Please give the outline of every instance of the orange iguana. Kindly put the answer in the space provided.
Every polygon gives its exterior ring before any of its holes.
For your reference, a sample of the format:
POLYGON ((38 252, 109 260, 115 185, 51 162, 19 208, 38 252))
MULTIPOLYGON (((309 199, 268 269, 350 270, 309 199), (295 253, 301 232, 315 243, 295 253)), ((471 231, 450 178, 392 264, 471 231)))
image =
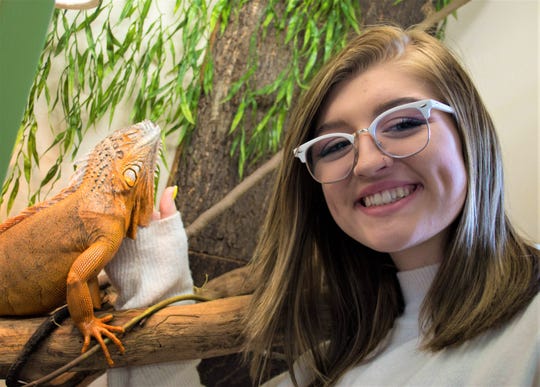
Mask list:
POLYGON ((0 224, 0 315, 31 315, 49 312, 66 303, 73 321, 84 337, 82 352, 86 352, 92 336, 99 342, 109 364, 114 364, 101 335, 107 336, 124 352, 123 345, 113 332, 122 332, 123 328, 106 324, 113 316, 97 318, 92 309, 101 307, 97 276, 118 250, 125 235, 135 239, 137 227, 148 225, 153 211, 153 187, 155 166, 160 143, 160 128, 148 120, 130 127, 116 131, 98 144, 74 175, 71 184, 52 199, 28 208, 18 215, 0 224))

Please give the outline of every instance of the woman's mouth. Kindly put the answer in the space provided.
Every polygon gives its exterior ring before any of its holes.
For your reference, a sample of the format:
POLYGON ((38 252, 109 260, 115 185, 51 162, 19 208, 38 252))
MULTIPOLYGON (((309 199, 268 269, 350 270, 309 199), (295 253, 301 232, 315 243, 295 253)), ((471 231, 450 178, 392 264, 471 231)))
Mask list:
POLYGON ((416 190, 417 186, 415 185, 405 185, 407 186, 402 186, 391 189, 381 191, 374 194, 366 196, 360 199, 362 205, 367 208, 376 206, 380 206, 390 204, 402 199, 408 196, 416 190))

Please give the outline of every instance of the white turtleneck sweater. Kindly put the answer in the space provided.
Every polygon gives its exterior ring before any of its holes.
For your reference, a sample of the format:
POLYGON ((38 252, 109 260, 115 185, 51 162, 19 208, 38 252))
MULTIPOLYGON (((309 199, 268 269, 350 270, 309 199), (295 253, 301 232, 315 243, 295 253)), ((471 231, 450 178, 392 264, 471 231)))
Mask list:
MULTIPOLYGON (((419 312, 423 301, 438 269, 438 265, 397 273, 405 303, 404 313, 396 320, 388 345, 382 352, 369 361, 350 370, 338 381, 337 386, 540 386, 540 296, 536 297, 525 311, 518 315, 502 328, 492 330, 456 348, 433 353, 420 350, 419 312)), ((287 374, 270 381, 269 386, 288 386, 292 385, 287 374)), ((306 377, 301 375, 301 385, 308 384, 306 377)))

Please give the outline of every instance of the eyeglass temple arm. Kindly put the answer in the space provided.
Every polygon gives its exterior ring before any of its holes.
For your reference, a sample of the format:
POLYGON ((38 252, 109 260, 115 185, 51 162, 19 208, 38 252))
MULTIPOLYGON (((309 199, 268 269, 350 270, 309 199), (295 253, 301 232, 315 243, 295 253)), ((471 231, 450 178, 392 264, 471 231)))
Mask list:
POLYGON ((439 102, 435 100, 431 100, 432 108, 448 113, 455 114, 455 110, 450 106, 443 103, 439 102))

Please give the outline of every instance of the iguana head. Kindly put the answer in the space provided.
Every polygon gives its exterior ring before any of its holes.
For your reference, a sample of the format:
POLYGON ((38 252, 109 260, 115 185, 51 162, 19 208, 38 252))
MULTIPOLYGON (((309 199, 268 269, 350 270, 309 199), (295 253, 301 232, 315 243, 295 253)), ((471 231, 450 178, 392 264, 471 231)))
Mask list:
POLYGON ((147 120, 131 126, 115 131, 96 146, 89 156, 84 169, 83 183, 94 195, 90 194, 89 197, 99 197, 110 202, 115 213, 125 213, 127 230, 127 236, 135 239, 137 226, 145 226, 150 222, 153 211, 154 197, 154 176, 160 144, 160 127, 147 120))

